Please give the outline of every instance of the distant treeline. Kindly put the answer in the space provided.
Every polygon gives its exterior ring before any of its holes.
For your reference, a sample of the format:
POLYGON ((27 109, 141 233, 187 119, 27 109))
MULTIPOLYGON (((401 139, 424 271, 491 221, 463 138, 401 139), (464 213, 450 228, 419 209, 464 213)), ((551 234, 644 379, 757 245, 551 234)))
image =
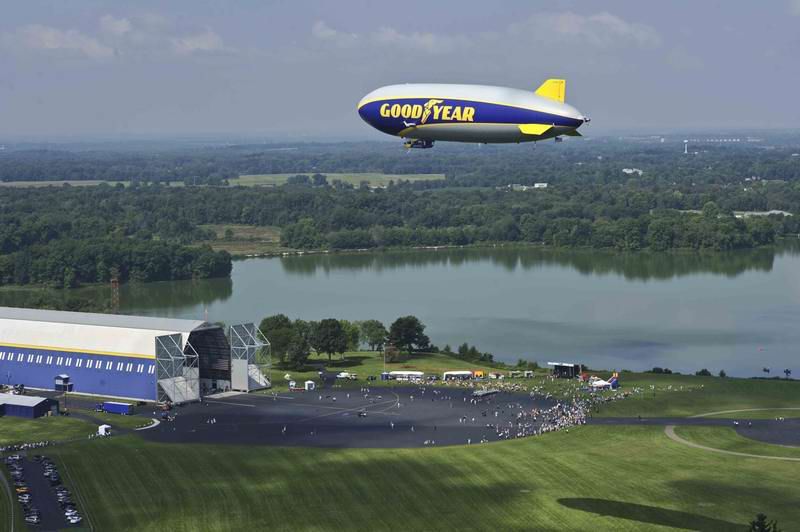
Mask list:
POLYGON ((223 276, 230 273, 230 256, 197 246, 216 237, 204 224, 236 224, 280 227, 283 246, 299 249, 361 249, 508 242, 536 243, 556 247, 588 247, 630 251, 683 249, 731 250, 771 244, 777 236, 800 234, 800 216, 735 218, 732 211, 782 210, 800 214, 800 158, 790 155, 798 149, 790 143, 763 149, 751 146, 710 148, 695 156, 684 156, 673 146, 598 141, 537 148, 450 147, 407 155, 392 144, 304 144, 288 150, 251 146, 152 153, 9 151, 0 154, 0 180, 94 179, 131 180, 132 186, 16 188, 0 186, 0 283, 68 285, 109 280, 114 269, 120 279, 145 281, 223 276), (340 183, 329 185, 322 172, 278 188, 210 187, 168 187, 157 183, 179 179, 189 184, 220 183, 239 173, 304 172, 309 170, 401 173, 445 173, 445 180, 398 183, 377 190, 340 183), (538 181, 550 182, 548 189, 513 191, 505 186, 512 183, 528 184, 538 181), (643 171, 642 175, 621 172, 625 164, 643 171))
POLYGON ((531 184, 535 182, 601 184, 628 182, 633 176, 622 172, 622 168, 638 168, 644 173, 634 180, 647 183, 710 184, 737 183, 754 175, 762 179, 795 181, 800 179, 800 163, 792 155, 800 142, 796 135, 775 135, 760 143, 727 144, 694 142, 690 147, 697 155, 684 156, 682 141, 663 143, 651 141, 605 138, 595 138, 590 141, 576 140, 559 144, 541 142, 535 150, 532 146, 487 146, 442 144, 431 150, 420 150, 408 155, 397 142, 380 142, 264 144, 145 150, 132 150, 119 145, 116 149, 45 149, 7 150, 0 153, 0 181, 94 180, 152 182, 178 181, 188 184, 224 184, 228 179, 245 174, 287 173, 292 174, 351 172, 376 172, 388 174, 438 173, 447 175, 446 181, 417 184, 423 188, 454 186, 494 186, 512 183, 531 184))
POLYGON ((33 284, 67 288, 73 288, 85 283, 107 282, 116 277, 120 282, 135 281, 143 282, 229 276, 232 267, 230 255, 223 251, 216 252, 208 247, 189 247, 157 241, 117 240, 64 240, 51 241, 48 245, 35 245, 23 250, 0 256, 0 285, 20 285, 33 284))

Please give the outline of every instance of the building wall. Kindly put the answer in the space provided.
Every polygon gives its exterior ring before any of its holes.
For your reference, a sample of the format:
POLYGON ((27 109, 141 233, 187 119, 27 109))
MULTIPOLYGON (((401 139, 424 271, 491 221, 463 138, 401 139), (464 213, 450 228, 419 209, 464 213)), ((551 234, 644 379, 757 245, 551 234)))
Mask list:
POLYGON ((72 392, 144 400, 155 400, 155 360, 151 358, 110 354, 100 354, 37 348, 23 348, 0 344, 0 380, 5 384, 23 384, 27 387, 47 389, 53 389, 55 376, 62 373, 69 375, 74 386, 72 392))

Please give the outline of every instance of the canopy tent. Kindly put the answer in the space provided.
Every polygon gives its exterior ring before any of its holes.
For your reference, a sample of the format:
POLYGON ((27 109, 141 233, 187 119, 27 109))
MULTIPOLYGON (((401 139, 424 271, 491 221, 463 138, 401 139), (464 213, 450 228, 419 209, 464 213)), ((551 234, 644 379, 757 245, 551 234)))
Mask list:
POLYGON ((456 371, 447 371, 443 373, 443 380, 453 380, 462 379, 460 380, 471 379, 473 376, 473 372, 466 370, 458 370, 456 371))

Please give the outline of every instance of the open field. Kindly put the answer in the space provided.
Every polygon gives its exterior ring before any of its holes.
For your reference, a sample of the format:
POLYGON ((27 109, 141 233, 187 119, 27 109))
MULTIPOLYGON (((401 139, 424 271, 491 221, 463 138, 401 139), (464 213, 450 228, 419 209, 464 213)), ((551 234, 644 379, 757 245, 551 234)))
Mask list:
MULTIPOLYGON (((371 173, 322 173, 327 177, 328 183, 339 180, 358 186, 361 182, 366 181, 372 186, 386 186, 391 181, 398 182, 402 180, 411 182, 415 181, 436 180, 444 179, 444 174, 393 174, 371 173)), ((288 178, 299 173, 287 173, 283 174, 242 175, 238 178, 230 179, 228 183, 232 186, 277 186, 285 184, 288 178)), ((301 175, 312 175, 317 172, 309 172, 301 175)))
MULTIPOLYGON (((725 455, 698 449, 668 439, 662 426, 589 425, 540 436, 480 445, 403 449, 297 448, 221 443, 160 443, 139 433, 91 441, 82 438, 46 451, 70 472, 70 484, 80 494, 96 530, 251 530, 268 528, 282 530, 452 530, 455 522, 463 530, 743 530, 757 512, 765 512, 787 530, 800 521, 796 480, 800 475, 800 463, 725 455)), ((798 399, 797 382, 623 373, 623 390, 644 389, 630 398, 603 405, 600 415, 633 416, 669 415, 678 417, 739 408, 781 408, 793 406, 798 399)), ((728 427, 678 426, 675 433, 688 440, 709 447, 761 455, 800 456, 800 448, 788 448, 745 439, 728 427)), ((61 439, 61 435, 84 434, 94 428, 77 419, 61 418, 28 420, 0 417, 0 435, 36 432, 41 439, 61 439)), ((439 355, 421 355, 406 361, 387 364, 387 369, 417 369, 436 374, 448 369, 480 369, 478 365, 439 355)), ((327 369, 359 372, 360 379, 380 374, 384 362, 378 354, 358 352, 334 361, 327 369)), ((572 394, 576 386, 570 381, 549 381, 540 371, 535 379, 520 379, 513 382, 543 387, 555 394, 572 394)), ((316 372, 287 372, 298 381, 317 377, 316 372)), ((284 371, 273 370, 273 379, 285 391, 284 371)), ((0 501, 0 523, 7 519, 9 505, 0 501)))
POLYGON ((224 250, 236 257, 278 253, 292 250, 280 246, 280 229, 276 227, 264 226, 256 226, 229 224, 210 224, 199 226, 204 229, 214 231, 217 239, 200 243, 209 245, 215 250, 224 250), (230 237, 226 238, 226 231, 231 231, 230 237))
MULTIPOLYGON (((376 352, 359 351, 345 353, 343 360, 336 355, 329 365, 327 355, 313 355, 309 358, 308 363, 324 363, 329 371, 342 371, 357 373, 360 381, 353 382, 343 381, 341 385, 359 387, 369 375, 379 377, 384 370, 384 360, 381 354, 376 352)), ((468 362, 440 354, 412 355, 404 360, 396 362, 386 362, 385 371, 408 370, 423 371, 427 374, 436 374, 440 376, 446 370, 469 370, 500 371, 477 363, 468 362)), ((305 371, 286 370, 274 367, 272 374, 274 387, 274 391, 288 391, 288 381, 282 377, 288 373, 292 378, 299 383, 309 379, 319 381, 319 377, 316 368, 305 371)), ((393 385, 392 381, 378 381, 371 382, 369 386, 389 386, 393 385)))
POLYGON ((737 434, 733 428, 720 427, 679 426, 675 430, 676 434, 685 439, 694 443, 715 449, 766 456, 792 457, 800 459, 800 447, 791 447, 761 442, 750 439, 737 434))
POLYGON ((415 450, 333 450, 143 443, 136 435, 59 447, 50 453, 67 466, 98 530, 222 530, 270 528, 284 530, 452 530, 454 521, 464 530, 668 530, 672 527, 700 530, 738 530, 760 510, 778 519, 783 526, 800 521, 800 509, 796 504, 796 479, 800 473, 800 464, 731 457, 693 449, 668 440, 660 427, 590 427, 533 438, 483 445, 415 450))
POLYGON ((33 420, 5 416, 0 418, 0 446, 17 443, 34 442, 45 440, 68 440, 76 438, 84 438, 96 432, 96 428, 93 424, 80 420, 61 416, 45 417, 33 420))
MULTIPOLYGON (((625 390, 635 387, 642 388, 642 392, 627 400, 613 403, 601 410, 600 415, 609 416, 685 417, 714 412, 754 408, 769 408, 800 407, 800 381, 740 379, 681 375, 660 375, 641 373, 623 373, 620 378, 625 390)), ((745 413, 732 415, 736 417, 746 417, 745 413)), ((786 412, 783 416, 790 417, 792 413, 786 412)), ((755 412, 753 417, 759 417, 755 412)), ((769 418, 775 416, 760 416, 769 418)))

